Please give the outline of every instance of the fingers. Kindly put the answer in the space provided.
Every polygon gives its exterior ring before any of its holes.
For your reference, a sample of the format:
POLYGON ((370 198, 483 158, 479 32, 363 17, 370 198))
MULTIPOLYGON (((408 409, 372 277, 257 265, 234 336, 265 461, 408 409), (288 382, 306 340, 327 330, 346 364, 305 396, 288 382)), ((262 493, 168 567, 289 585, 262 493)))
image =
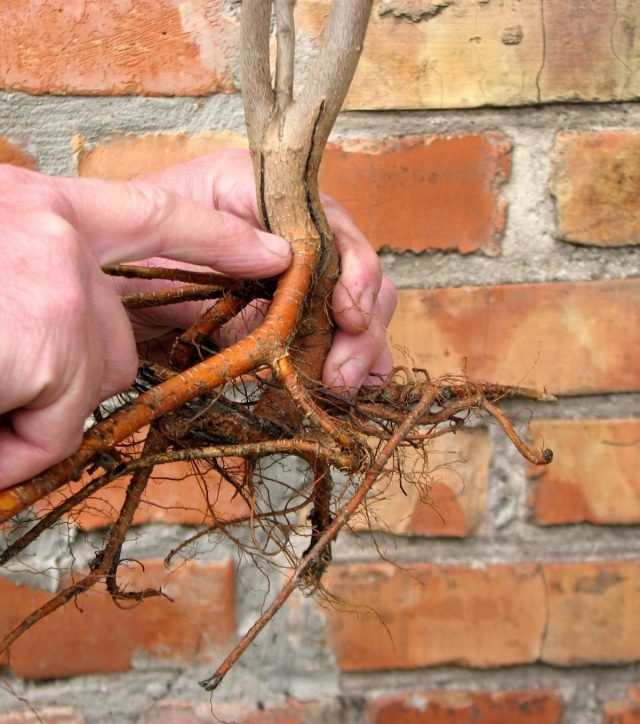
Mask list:
POLYGON ((370 320, 375 313, 376 302, 382 281, 382 270, 376 254, 365 236, 361 233, 345 210, 328 197, 323 197, 323 203, 330 225, 334 232, 336 243, 341 259, 341 273, 332 297, 332 308, 336 322, 342 331, 352 335, 362 333, 367 329, 370 320))
POLYGON ((258 211, 253 163, 248 150, 230 149, 216 152, 143 176, 141 180, 158 185, 172 192, 201 204, 236 216, 256 227, 260 227, 260 219, 258 211))
POLYGON ((0 236, 0 257, 3 263, 2 287, 5 304, 0 304, 0 488, 19 482, 61 460, 75 449, 81 440, 84 421, 97 403, 130 385, 137 369, 137 354, 129 320, 115 291, 73 225, 53 209, 61 202, 50 195, 50 187, 45 179, 40 207, 35 205, 38 189, 16 194, 13 186, 0 196, 0 215, 3 232, 0 236))
POLYGON ((349 334, 340 328, 336 333, 333 344, 325 362, 323 373, 323 382, 328 385, 354 391, 366 381, 373 384, 380 379, 374 375, 384 376, 391 370, 392 364, 391 355, 386 344, 386 328, 396 307, 397 297, 395 287, 388 279, 384 278, 371 315, 368 320, 368 328, 359 334, 349 334))
POLYGON ((52 405, 38 410, 20 409, 11 413, 9 417, 10 424, 0 425, 0 490, 30 478, 71 454, 78 448, 82 440, 84 419, 87 415, 87 410, 80 414, 73 401, 66 397, 60 397, 52 405))
POLYGON ((67 208, 62 212, 87 242, 100 264, 133 261, 156 256, 212 267, 223 273, 239 277, 265 278, 282 273, 290 263, 290 245, 281 238, 254 228, 250 223, 230 213, 210 208, 178 195, 157 185, 141 182, 115 182, 92 179, 73 179, 55 178, 50 181, 63 193, 67 208))

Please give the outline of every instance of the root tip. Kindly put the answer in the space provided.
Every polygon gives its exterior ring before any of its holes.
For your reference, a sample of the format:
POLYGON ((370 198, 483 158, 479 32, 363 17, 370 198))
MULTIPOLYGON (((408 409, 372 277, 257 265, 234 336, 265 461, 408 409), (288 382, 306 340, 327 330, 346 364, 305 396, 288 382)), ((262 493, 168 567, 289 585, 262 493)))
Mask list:
POLYGON ((215 675, 211 677, 200 682, 199 683, 205 690, 211 692, 218 688, 224 679, 224 675, 215 675))

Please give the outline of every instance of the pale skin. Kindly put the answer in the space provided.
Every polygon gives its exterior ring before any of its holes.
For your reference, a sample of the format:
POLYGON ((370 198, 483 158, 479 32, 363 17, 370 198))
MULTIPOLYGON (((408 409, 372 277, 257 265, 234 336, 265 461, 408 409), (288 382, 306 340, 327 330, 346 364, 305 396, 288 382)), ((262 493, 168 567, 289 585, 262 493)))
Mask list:
MULTIPOLYGON (((135 378, 137 363, 136 342, 159 337, 173 328, 186 328, 201 315, 203 303, 194 302, 127 314, 121 305, 119 293, 148 290, 148 283, 110 278, 101 271, 101 265, 149 260, 155 264, 185 264, 201 266, 236 277, 263 278, 283 273, 291 260, 287 242, 259 229, 251 161, 245 151, 223 151, 129 182, 53 177, 0 164, 0 269, 2 296, 0 307, 0 489, 22 482, 72 453, 80 444, 85 420, 98 403, 127 388, 135 378)), ((352 391, 389 373, 392 363, 385 330, 396 306, 396 290, 386 277, 372 248, 345 211, 331 199, 323 199, 341 257, 341 274, 331 301, 337 329, 323 372, 324 383, 352 391)), ((235 327, 224 331, 230 340, 247 330, 241 319, 235 327)))

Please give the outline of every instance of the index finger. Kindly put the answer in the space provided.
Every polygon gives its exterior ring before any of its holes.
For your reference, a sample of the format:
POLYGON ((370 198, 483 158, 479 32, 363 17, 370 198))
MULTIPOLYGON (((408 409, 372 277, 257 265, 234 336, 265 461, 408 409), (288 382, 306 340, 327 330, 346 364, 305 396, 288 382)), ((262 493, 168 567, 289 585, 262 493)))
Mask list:
POLYGON ((52 183, 63 195, 66 208, 62 213, 84 238, 100 264, 133 261, 155 256, 212 267, 219 271, 233 276, 262 278, 277 275, 286 269, 290 260, 290 246, 282 238, 257 229, 231 214, 206 207, 153 184, 141 182, 124 182, 89 179, 51 178, 52 183))

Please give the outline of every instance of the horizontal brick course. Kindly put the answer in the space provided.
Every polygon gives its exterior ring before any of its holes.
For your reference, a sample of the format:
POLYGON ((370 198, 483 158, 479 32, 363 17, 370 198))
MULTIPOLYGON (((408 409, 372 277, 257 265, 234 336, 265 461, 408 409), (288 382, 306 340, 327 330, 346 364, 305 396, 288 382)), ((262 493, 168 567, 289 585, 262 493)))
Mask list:
MULTIPOLYGON (((398 309, 390 327, 392 343, 408 350, 410 365, 427 368, 432 376, 465 371, 470 377, 504 383, 543 388, 554 394, 586 394, 640 390, 640 336, 629 332, 640 328, 640 279, 628 280, 529 284, 400 291, 398 309)), ((398 352, 397 360, 407 363, 398 352)))
MULTIPOLYGON (((345 106, 351 109, 462 108, 487 105, 516 105, 562 101, 604 101, 636 98, 640 95, 639 62, 627 37, 640 12, 630 0, 621 8, 590 0, 573 11, 563 3, 535 1, 509 6, 488 2, 428 3, 378 0, 374 5, 362 59, 345 106), (590 52, 584 52, 587 37, 590 52)), ((141 1, 132 5, 128 0, 86 2, 55 0, 34 5, 27 0, 15 0, 0 9, 0 87, 37 93, 194 95, 238 90, 233 67, 238 41, 238 18, 223 0, 191 0, 182 3, 141 1)), ((317 44, 328 13, 328 0, 299 2, 295 20, 302 34, 317 44)))
POLYGON ((207 724, 216 720, 238 724, 334 724, 341 721, 339 714, 340 706, 338 701, 314 701, 304 702, 288 699, 281 704, 273 704, 259 705, 251 701, 219 701, 194 703, 185 701, 166 701, 150 706, 138 720, 139 724, 207 724))
POLYGON ((389 564, 348 564, 332 567, 327 587, 344 602, 344 609, 328 611, 328 637, 342 671, 363 671, 416 668, 454 664, 475 668, 484 668, 541 662, 563 667, 640 661, 640 566, 637 562, 603 561, 593 562, 488 565, 481 569, 459 566, 407 565, 405 572, 389 564))
POLYGON ((0 714, 0 724, 84 724, 85 720, 84 716, 70 707, 47 707, 45 708, 35 708, 31 710, 9 712, 5 714, 0 714))
POLYGON ((365 724, 467 724, 471 722, 486 724, 504 722, 510 724, 559 724, 562 720, 563 704, 558 692, 546 690, 538 691, 511 691, 492 693, 469 691, 420 691, 378 698, 370 697, 367 701, 365 724))
MULTIPOLYGON (((169 573, 161 561, 144 561, 142 566, 138 563, 122 566, 119 572, 119 583, 131 590, 160 586, 169 598, 150 598, 138 605, 115 605, 102 587, 79 596, 77 606, 72 602, 48 616, 17 640, 11 649, 8 667, 15 675, 27 678, 44 679, 94 673, 111 673, 130 669, 135 656, 142 656, 161 664, 181 665, 209 663, 232 643, 235 627, 234 565, 231 561, 201 565, 189 562, 169 573)), ((52 598, 50 593, 16 584, 0 577, 0 636, 4 636, 26 616, 52 598)), ((0 662, 6 666, 7 660, 5 656, 0 662)))
POLYGON ((551 187, 556 199, 557 221, 557 235, 562 239, 576 243, 609 247, 640 244, 640 216, 638 212, 638 198, 640 194, 640 131, 617 131, 613 132, 565 132, 557 134, 554 151, 554 169, 551 187))
MULTIPOLYGON (((562 101, 599 101, 633 99, 640 95, 639 60, 631 37, 640 22, 640 8, 631 0, 615 5, 594 0, 583 0, 580 4, 543 0, 514 3, 463 1, 378 0, 374 6, 361 60, 345 105, 350 109, 385 109, 460 108, 489 105, 505 106, 562 101)), ((317 38, 324 24, 329 1, 305 0, 298 3, 297 25, 317 38)))
POLYGON ((638 452, 640 440, 640 420, 605 420, 553 421, 533 420, 530 425, 530 434, 533 439, 557 452, 552 465, 530 469, 531 483, 530 502, 533 521, 543 525, 555 525, 586 522, 601 524, 636 524, 640 522, 640 480, 638 474, 638 452))

